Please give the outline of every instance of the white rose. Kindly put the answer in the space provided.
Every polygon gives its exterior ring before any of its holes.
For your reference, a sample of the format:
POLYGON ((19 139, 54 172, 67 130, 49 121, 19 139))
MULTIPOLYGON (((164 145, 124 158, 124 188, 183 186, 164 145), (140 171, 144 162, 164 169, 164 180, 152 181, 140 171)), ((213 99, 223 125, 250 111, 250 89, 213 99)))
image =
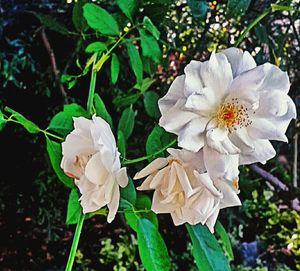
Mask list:
POLYGON ((120 193, 118 186, 125 187, 128 182, 126 168, 121 168, 119 157, 119 153, 117 149, 115 139, 109 125, 100 117, 93 116, 92 120, 87 119, 82 117, 74 118, 74 129, 66 138, 65 142, 62 143, 62 149, 63 157, 61 163, 61 167, 68 176, 75 178, 75 183, 78 187, 82 195, 80 201, 84 213, 88 213, 93 212, 107 205, 109 210, 107 221, 110 223, 114 218, 118 209, 120 193))
POLYGON ((238 165, 259 162, 263 163, 275 155, 275 151, 269 140, 287 141, 285 134, 290 120, 296 117, 296 108, 291 98, 287 95, 290 85, 288 75, 277 67, 269 63, 258 66, 250 54, 235 48, 230 48, 216 54, 213 52, 209 60, 205 62, 191 61, 184 70, 185 74, 176 78, 165 96, 159 100, 159 107, 162 114, 160 125, 170 132, 177 134, 179 146, 188 150, 196 152, 203 148, 205 166, 212 179, 223 177, 226 170, 226 179, 236 178, 238 174, 238 165))
POLYGON ((232 206, 240 205, 240 201, 237 195, 237 181, 231 182, 223 180, 217 180, 213 182, 207 173, 203 173, 204 166, 203 161, 202 152, 195 153, 184 150, 167 149, 171 156, 164 158, 158 158, 150 163, 149 165, 135 175, 134 179, 147 178, 137 190, 155 190, 152 201, 152 205, 151 209, 156 213, 170 213, 175 225, 179 225, 184 223, 188 223, 194 225, 199 223, 206 224, 212 233, 220 209, 232 206))

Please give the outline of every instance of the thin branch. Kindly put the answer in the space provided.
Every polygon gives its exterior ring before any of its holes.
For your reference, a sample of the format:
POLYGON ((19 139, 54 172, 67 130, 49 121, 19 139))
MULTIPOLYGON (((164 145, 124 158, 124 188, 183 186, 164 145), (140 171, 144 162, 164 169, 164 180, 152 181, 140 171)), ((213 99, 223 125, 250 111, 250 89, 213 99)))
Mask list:
POLYGON ((41 31, 41 35, 43 43, 49 55, 52 67, 53 72, 55 76, 55 79, 57 83, 61 93, 63 99, 66 104, 67 102, 67 94, 59 78, 59 71, 57 67, 55 55, 50 43, 47 36, 44 28, 42 28, 41 31))
POLYGON ((297 171, 298 167, 297 163, 298 157, 298 133, 296 132, 293 139, 294 143, 293 146, 294 144, 294 148, 293 152, 294 150, 293 172, 293 187, 298 187, 297 180, 297 171))
POLYGON ((267 180, 271 183, 276 187, 284 191, 288 191, 289 190, 288 186, 287 186, 281 181, 276 177, 270 173, 260 167, 256 164, 254 164, 250 166, 251 169, 259 175, 267 180))
MULTIPOLYGON (((277 188, 286 192, 288 192, 290 191, 288 186, 283 183, 283 182, 273 175, 260 167, 256 164, 252 165, 250 165, 250 169, 252 170, 259 175, 267 180, 273 185, 277 188)), ((291 207, 298 212, 300 211, 300 203, 298 198, 293 198, 295 199, 291 200, 291 207)))

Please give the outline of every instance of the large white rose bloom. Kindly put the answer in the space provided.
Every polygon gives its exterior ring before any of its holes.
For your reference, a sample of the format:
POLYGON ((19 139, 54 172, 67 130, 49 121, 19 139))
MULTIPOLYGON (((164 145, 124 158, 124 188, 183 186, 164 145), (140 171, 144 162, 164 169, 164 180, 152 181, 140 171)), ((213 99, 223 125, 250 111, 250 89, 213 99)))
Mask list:
POLYGON ((237 180, 229 181, 218 179, 213 182, 207 173, 202 173, 204 168, 202 152, 195 153, 184 150, 176 150, 171 148, 167 150, 171 155, 166 158, 158 158, 152 162, 142 170, 135 175, 134 179, 147 178, 137 190, 155 190, 152 201, 152 205, 151 209, 156 213, 170 213, 175 225, 180 225, 184 223, 188 223, 194 225, 199 223, 206 224, 212 233, 214 230, 214 226, 220 209, 228 207, 240 205, 240 201, 237 195, 238 191, 237 184, 237 180))
POLYGON ((203 148, 205 166, 212 179, 223 177, 226 170, 226 179, 234 179, 238 174, 238 165, 259 162, 263 163, 275 155, 275 151, 269 140, 287 141, 285 133, 291 119, 296 117, 296 108, 291 98, 287 95, 290 85, 288 75, 277 67, 269 63, 257 66, 252 56, 248 53, 236 48, 230 48, 216 54, 213 52, 209 60, 205 62, 192 61, 185 67, 184 74, 175 79, 168 92, 159 102, 159 107, 162 115, 159 124, 168 131, 178 135, 178 146, 196 152, 203 148))
POLYGON ((107 205, 109 211, 107 221, 110 223, 114 218, 118 209, 120 195, 119 186, 124 187, 128 184, 128 180, 126 168, 121 168, 119 157, 119 153, 117 149, 115 139, 109 125, 100 117, 93 116, 92 120, 87 119, 82 117, 74 118, 74 129, 66 138, 65 142, 62 143, 62 149, 63 157, 61 163, 61 167, 68 176, 75 178, 75 183, 79 189, 81 194, 80 202, 83 209, 83 213, 88 213, 93 212, 107 205))

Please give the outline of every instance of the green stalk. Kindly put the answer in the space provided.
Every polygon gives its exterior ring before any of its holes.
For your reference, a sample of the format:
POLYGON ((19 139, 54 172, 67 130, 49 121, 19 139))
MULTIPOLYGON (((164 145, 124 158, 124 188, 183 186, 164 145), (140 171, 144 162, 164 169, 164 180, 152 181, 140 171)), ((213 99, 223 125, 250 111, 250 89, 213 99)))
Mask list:
POLYGON ((82 212, 79 219, 79 220, 76 227, 75 233, 73 239, 72 245, 69 256, 67 264, 65 271, 71 271, 75 258, 78 245, 81 232, 83 224, 85 217, 85 216, 82 212))
POLYGON ((237 41, 235 42, 234 47, 237 47, 241 42, 249 31, 258 23, 266 16, 271 12, 271 9, 268 9, 261 14, 249 25, 242 31, 237 41))
POLYGON ((130 160, 125 160, 123 163, 122 161, 122 165, 127 165, 137 163, 148 159, 161 153, 176 143, 176 139, 175 139, 161 149, 154 153, 153 154, 141 157, 130 160))
POLYGON ((94 113, 92 111, 93 106, 93 102, 95 90, 96 83, 97 69, 96 71, 95 67, 97 60, 98 54, 96 54, 95 58, 94 58, 92 70, 90 84, 88 97, 87 106, 87 110, 90 114, 94 113))
POLYGON ((237 41, 235 42, 234 47, 237 47, 241 42, 249 31, 257 24, 266 16, 270 14, 271 12, 282 11, 291 11, 300 12, 300 10, 287 6, 278 5, 274 4, 271 4, 271 7, 266 10, 261 14, 249 25, 242 31, 237 41))

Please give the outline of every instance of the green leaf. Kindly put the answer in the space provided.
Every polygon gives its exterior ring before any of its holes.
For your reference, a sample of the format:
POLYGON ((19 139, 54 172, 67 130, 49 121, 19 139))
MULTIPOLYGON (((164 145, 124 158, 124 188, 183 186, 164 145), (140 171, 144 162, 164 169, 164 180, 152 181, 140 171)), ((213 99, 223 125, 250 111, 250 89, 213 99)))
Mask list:
MULTIPOLYGON (((151 155, 156 152, 160 150, 174 139, 174 137, 172 134, 168 133, 162 128, 160 126, 156 125, 151 132, 148 137, 146 143, 146 151, 147 155, 151 155)), ((151 158, 151 159, 148 160, 151 161, 160 156, 164 156, 164 153, 162 153, 157 156, 151 158)))
POLYGON ((120 191, 120 197, 131 203, 133 205, 137 204, 136 203, 137 196, 135 187, 131 178, 129 176, 128 180, 128 184, 125 188, 121 188, 120 191))
POLYGON ((89 53, 100 52, 105 51, 107 48, 106 44, 102 42, 96 41, 98 42, 94 42, 90 44, 85 48, 85 52, 89 53))
POLYGON ((157 80, 155 79, 154 79, 147 77, 148 78, 144 78, 142 81, 142 84, 140 85, 137 84, 133 87, 136 89, 140 90, 141 92, 142 93, 143 93, 149 89, 152 84, 157 80))
POLYGON ((230 240, 228 235, 225 229, 222 224, 218 221, 217 222, 215 226, 215 230, 217 234, 220 238, 226 253, 228 256, 230 260, 234 260, 234 256, 230 240))
POLYGON ((103 101, 99 95, 97 94, 95 94, 94 97, 94 104, 96 112, 96 115, 104 119, 110 126, 111 128, 113 125, 112 119, 111 117, 107 110, 105 105, 103 101))
POLYGON ((137 224, 139 219, 141 218, 145 218, 149 220, 154 225, 158 228, 158 221, 157 216, 151 209, 151 199, 146 195, 142 193, 138 193, 136 197, 135 207, 128 204, 127 205, 125 209, 125 217, 126 221, 131 228, 135 231, 137 231, 137 224))
POLYGON ((197 225, 192 225, 186 224, 187 229, 192 241, 193 247, 192 252, 199 270, 212 271, 230 271, 231 269, 222 249, 213 234, 208 230, 207 226, 199 224, 197 225))
POLYGON ((150 117, 159 118, 160 116, 160 112, 158 106, 159 95, 155 92, 153 91, 149 91, 144 94, 144 103, 145 109, 147 113, 150 117))
POLYGON ((60 166, 61 161, 62 157, 62 152, 61 145, 53 141, 48 138, 46 138, 46 144, 47 150, 50 160, 52 166, 56 174, 61 182, 68 187, 73 188, 75 187, 74 182, 74 180, 67 176, 63 171, 60 166))
POLYGON ((244 15, 248 8, 251 2, 251 0, 228 0, 227 6, 227 10, 226 13, 228 17, 238 18, 239 17, 243 15, 244 15))
POLYGON ((87 112, 79 105, 74 103, 72 104, 64 105, 64 109, 60 112, 55 115, 54 116, 51 120, 49 125, 47 129, 50 129, 56 132, 61 135, 65 136, 69 133, 74 129, 73 124, 73 117, 78 117, 82 116, 86 117, 88 116, 87 112))
POLYGON ((260 23, 258 23, 255 27, 255 34, 258 39, 263 43, 268 43, 268 36, 266 27, 260 23))
POLYGON ((95 4, 91 3, 88 3, 83 6, 84 14, 83 12, 85 19, 86 19, 89 26, 96 31, 101 33, 105 35, 119 35, 119 28, 117 23, 113 16, 111 15, 104 9, 95 4))
POLYGON ((6 119, 5 121, 4 116, 1 110, 0 111, 0 131, 2 131, 6 123, 6 119))
POLYGON ((143 25, 147 31, 149 31, 153 36, 154 38, 155 36, 156 40, 159 40, 160 34, 159 30, 156 27, 152 22, 149 17, 145 16, 143 20, 143 25))
POLYGON ((120 69, 120 65, 119 60, 116 54, 113 53, 112 55, 111 66, 111 79, 113 84, 115 84, 117 81, 119 74, 120 69))
POLYGON ((80 204, 79 199, 77 188, 73 188, 75 189, 72 189, 69 195, 69 199, 68 202, 67 211, 66 224, 77 224, 79 220, 81 212, 82 212, 80 204))
POLYGON ((136 78, 138 84, 140 85, 142 84, 143 74, 143 66, 141 58, 139 52, 136 48, 131 42, 127 42, 126 45, 127 45, 127 49, 131 66, 136 78))
POLYGON ((205 18, 208 8, 207 2, 204 0, 188 0, 188 4, 191 10, 192 14, 195 18, 205 18))
POLYGON ((39 133, 41 131, 39 127, 34 123, 29 120, 19 113, 10 108, 6 106, 4 109, 6 111, 12 114, 15 119, 30 133, 34 134, 35 133, 39 133))
POLYGON ((154 225, 158 228, 158 220, 157 216, 151 209, 152 202, 149 196, 145 194, 141 193, 138 193, 137 195, 135 207, 137 210, 146 209, 150 211, 145 213, 140 213, 141 215, 141 217, 146 218, 154 225))
POLYGON ((118 139, 118 150, 123 158, 127 157, 126 156, 126 140, 122 131, 120 130, 119 130, 117 135, 118 139))
POLYGON ((56 18, 51 16, 51 15, 35 12, 32 13, 40 20, 40 21, 45 27, 50 29, 51 30, 59 33, 63 35, 68 35, 69 33, 69 31, 62 23, 58 22, 56 18))
POLYGON ((134 103, 138 100, 141 95, 141 93, 137 93, 126 96, 122 95, 118 96, 113 99, 113 103, 118 107, 125 107, 130 105, 134 103))
POLYGON ((72 13, 72 19, 75 29, 79 32, 83 32, 87 28, 87 24, 86 21, 83 16, 83 5, 85 4, 86 0, 80 0, 76 2, 75 2, 72 13))
POLYGON ((122 131, 126 140, 129 138, 133 131, 134 127, 135 119, 135 115, 133 110, 132 107, 127 107, 123 112, 120 119, 118 127, 118 131, 122 131))
POLYGON ((128 18, 132 21, 132 16, 133 14, 136 9, 137 5, 136 0, 116 0, 116 2, 119 7, 122 11, 127 17, 128 18))
POLYGON ((151 58, 155 63, 159 63, 161 59, 162 54, 159 46, 158 43, 154 37, 147 34, 145 30, 141 29, 139 31, 140 35, 142 51, 143 56, 151 58))
POLYGON ((141 260, 146 270, 153 271, 167 271, 171 269, 171 265, 170 260, 168 253, 167 248, 163 239, 155 226, 148 220, 143 218, 138 220, 137 233, 138 247, 141 260))

